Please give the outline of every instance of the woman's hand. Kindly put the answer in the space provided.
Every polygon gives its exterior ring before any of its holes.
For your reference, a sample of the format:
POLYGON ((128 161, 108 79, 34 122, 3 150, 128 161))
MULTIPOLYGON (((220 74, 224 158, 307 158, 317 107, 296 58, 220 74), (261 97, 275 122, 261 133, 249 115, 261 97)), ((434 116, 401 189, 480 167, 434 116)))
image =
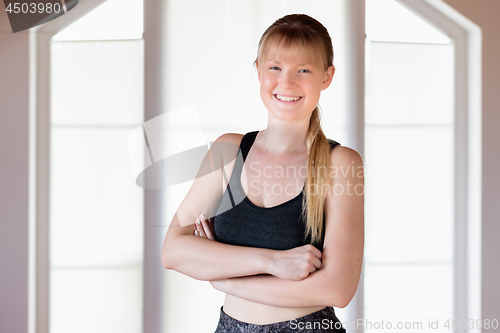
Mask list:
POLYGON ((310 244, 287 250, 279 251, 275 251, 269 269, 269 273, 277 277, 290 280, 301 280, 305 278, 315 271, 320 269, 322 264, 321 260, 322 258, 322 253, 317 248, 310 244))
POLYGON ((193 233, 195 235, 203 237, 212 240, 216 240, 215 234, 213 226, 213 218, 206 219, 203 214, 200 214, 198 218, 196 219, 195 224, 195 228, 196 228, 193 233))
MULTIPOLYGON (((324 302, 325 292, 317 284, 328 278, 327 276, 328 272, 312 274, 321 268, 321 264, 322 253, 312 245, 305 245, 288 250, 275 250, 273 256, 273 263, 268 266, 274 271, 270 274, 261 274, 223 279, 211 280, 210 283, 216 290, 244 299, 251 301, 274 306, 289 307, 292 302, 298 306, 315 306, 329 304, 324 302), (311 295, 304 295, 302 290, 308 290, 312 291, 316 289, 311 295)), ((327 288, 326 294, 330 293, 327 288)))

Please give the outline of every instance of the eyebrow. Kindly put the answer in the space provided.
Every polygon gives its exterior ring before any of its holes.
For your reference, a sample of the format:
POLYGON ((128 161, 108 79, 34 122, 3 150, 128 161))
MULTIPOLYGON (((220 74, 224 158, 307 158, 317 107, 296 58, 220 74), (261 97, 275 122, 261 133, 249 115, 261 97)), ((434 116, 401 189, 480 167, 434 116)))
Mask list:
MULTIPOLYGON (((272 62, 277 64, 281 64, 282 63, 276 60, 266 60, 266 62, 272 62)), ((313 64, 309 63, 303 63, 299 64, 299 66, 303 66, 307 65, 314 66, 313 64)))

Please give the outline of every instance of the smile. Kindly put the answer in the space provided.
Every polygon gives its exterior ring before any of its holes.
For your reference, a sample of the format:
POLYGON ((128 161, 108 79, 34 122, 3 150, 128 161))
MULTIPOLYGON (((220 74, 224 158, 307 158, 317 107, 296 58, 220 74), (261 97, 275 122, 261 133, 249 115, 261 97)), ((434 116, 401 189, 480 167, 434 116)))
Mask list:
POLYGON ((277 99, 281 101, 288 102, 293 102, 297 101, 303 97, 298 96, 296 97, 287 96, 284 96, 277 94, 272 95, 277 99))

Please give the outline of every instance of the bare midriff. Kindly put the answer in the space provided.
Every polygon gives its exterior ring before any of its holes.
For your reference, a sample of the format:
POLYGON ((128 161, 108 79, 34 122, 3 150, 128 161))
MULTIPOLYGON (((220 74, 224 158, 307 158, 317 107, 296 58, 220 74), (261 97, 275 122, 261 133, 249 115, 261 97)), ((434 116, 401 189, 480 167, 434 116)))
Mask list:
POLYGON ((228 294, 226 294, 223 310, 227 315, 242 322, 261 325, 280 322, 287 321, 307 315, 316 312, 325 308, 325 306, 307 307, 279 307, 253 302, 228 294))

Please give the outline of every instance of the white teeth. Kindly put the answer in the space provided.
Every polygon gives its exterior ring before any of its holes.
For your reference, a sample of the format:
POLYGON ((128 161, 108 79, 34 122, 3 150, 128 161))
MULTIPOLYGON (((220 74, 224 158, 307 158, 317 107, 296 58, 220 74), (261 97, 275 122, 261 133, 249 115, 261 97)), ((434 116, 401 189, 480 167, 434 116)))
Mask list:
POLYGON ((282 96, 277 94, 275 95, 277 99, 288 102, 292 101, 296 101, 300 99, 300 97, 294 97, 282 96))

